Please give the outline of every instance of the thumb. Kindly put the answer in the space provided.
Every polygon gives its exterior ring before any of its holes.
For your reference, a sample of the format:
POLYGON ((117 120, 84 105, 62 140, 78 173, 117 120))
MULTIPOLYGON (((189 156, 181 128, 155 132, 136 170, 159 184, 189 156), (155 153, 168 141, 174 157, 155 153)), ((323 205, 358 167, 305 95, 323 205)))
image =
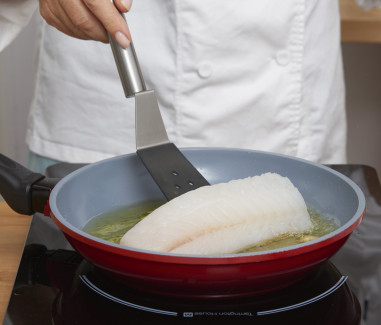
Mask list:
MULTIPOLYGON (((89 9, 93 14, 101 23, 107 31, 118 43, 121 47, 126 48, 128 47, 131 41, 131 36, 127 24, 120 13, 115 5, 110 1, 88 0, 84 0, 84 2, 89 9)), ((122 0, 118 0, 120 4, 122 0)))

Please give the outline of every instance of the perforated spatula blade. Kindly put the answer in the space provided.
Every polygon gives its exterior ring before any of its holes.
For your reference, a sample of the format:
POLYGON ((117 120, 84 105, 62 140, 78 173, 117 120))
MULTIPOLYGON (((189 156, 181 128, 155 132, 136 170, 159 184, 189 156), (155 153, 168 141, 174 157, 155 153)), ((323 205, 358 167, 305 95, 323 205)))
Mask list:
POLYGON ((155 91, 146 91, 136 94, 135 98, 136 130, 136 135, 137 153, 147 169, 169 201, 170 200, 184 193, 199 187, 204 186, 209 184, 196 168, 191 164, 181 152, 173 143, 169 142, 154 92, 155 91))
POLYGON ((110 43, 126 97, 135 97, 136 135, 136 141, 137 153, 143 163, 165 196, 169 200, 189 191, 210 184, 193 165, 192 165, 175 145, 169 141, 155 94, 153 90, 146 90, 145 84, 132 42, 128 48, 124 49, 118 45, 109 34, 110 43))

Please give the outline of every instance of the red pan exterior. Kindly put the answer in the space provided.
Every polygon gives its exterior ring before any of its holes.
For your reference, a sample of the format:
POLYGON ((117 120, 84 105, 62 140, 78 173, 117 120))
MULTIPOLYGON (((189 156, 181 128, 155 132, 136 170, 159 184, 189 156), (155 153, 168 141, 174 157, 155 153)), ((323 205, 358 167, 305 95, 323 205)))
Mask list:
POLYGON ((258 253, 212 256, 163 254, 134 249, 106 242, 90 235, 81 230, 89 219, 105 211, 158 197, 159 191, 153 180, 135 154, 117 157, 87 166, 67 176, 54 187, 49 201, 52 209, 51 216, 64 233, 74 248, 86 259, 103 270, 127 284, 138 289, 165 295, 198 298, 248 296, 278 289, 296 282, 329 258, 344 244, 348 237, 359 224, 365 212, 365 199, 358 186, 349 179, 327 167, 303 160, 275 154, 235 149, 196 148, 183 150, 187 157, 206 177, 211 184, 256 175, 271 171, 288 177, 300 191, 309 206, 315 210, 336 217, 342 226, 329 234, 309 242, 276 250, 258 253))
POLYGON ((71 244, 83 257, 108 273, 130 286, 146 291, 165 295, 186 297, 203 298, 237 297, 258 294, 278 289, 289 285, 303 278, 310 272, 337 252, 360 222, 365 212, 360 217, 351 227, 334 236, 322 241, 283 251, 256 255, 239 255, 223 257, 200 257, 153 254, 110 245, 92 239, 68 228, 63 224, 51 213, 51 216, 64 233, 71 244))

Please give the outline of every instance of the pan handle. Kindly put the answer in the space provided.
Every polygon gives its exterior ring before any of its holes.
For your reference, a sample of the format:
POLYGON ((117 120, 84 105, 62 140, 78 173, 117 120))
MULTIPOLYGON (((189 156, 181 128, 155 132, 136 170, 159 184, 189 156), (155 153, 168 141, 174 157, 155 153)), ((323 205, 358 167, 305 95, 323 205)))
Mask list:
POLYGON ((59 179, 47 178, 43 175, 32 171, 23 166, 6 156, 0 153, 0 194, 11 208, 18 213, 23 214, 30 215, 36 212, 43 212, 51 191, 59 179))
MULTIPOLYGON (((114 57, 118 70, 121 81, 125 94, 127 98, 135 96, 135 94, 146 90, 146 87, 134 47, 132 40, 130 44, 126 49, 123 48, 108 34, 109 41, 113 52, 114 57)), ((121 16, 126 20, 124 13, 120 12, 121 16)))

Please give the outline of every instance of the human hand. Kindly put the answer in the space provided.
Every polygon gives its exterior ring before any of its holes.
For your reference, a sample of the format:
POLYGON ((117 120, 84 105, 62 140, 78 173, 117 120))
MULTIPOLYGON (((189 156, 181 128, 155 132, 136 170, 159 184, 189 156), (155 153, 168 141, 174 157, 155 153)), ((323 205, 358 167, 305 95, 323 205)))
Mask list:
POLYGON ((56 28, 67 35, 77 38, 87 40, 95 40, 107 43, 108 39, 107 31, 123 48, 127 48, 131 40, 130 32, 126 23, 118 11, 117 8, 122 12, 126 12, 130 10, 132 4, 132 0, 114 0, 114 4, 109 0, 39 0, 41 14, 48 24, 56 28))

